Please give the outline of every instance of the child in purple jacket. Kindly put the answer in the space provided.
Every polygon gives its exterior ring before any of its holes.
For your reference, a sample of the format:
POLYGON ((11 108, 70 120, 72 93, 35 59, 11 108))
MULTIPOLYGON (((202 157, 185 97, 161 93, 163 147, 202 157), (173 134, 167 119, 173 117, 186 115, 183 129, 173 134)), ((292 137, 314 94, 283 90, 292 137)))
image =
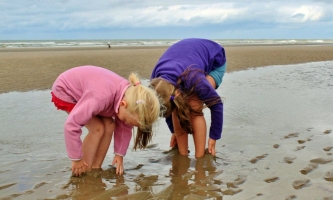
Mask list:
POLYGON ((211 40, 194 38, 181 40, 169 47, 159 60, 152 72, 150 85, 153 87, 164 101, 163 105, 167 108, 164 116, 172 134, 170 145, 172 147, 177 144, 180 154, 184 155, 188 155, 188 134, 193 134, 195 149, 195 156, 199 157, 203 156, 205 152, 206 136, 206 123, 202 111, 204 107, 208 107, 211 112, 211 124, 209 133, 208 148, 208 152, 215 156, 215 150, 216 140, 221 138, 223 122, 223 103, 220 97, 215 90, 221 84, 226 68, 226 58, 224 48, 211 40))
POLYGON ((145 148, 152 137, 152 125, 159 117, 160 106, 159 101, 154 90, 140 84, 139 78, 134 74, 130 74, 129 81, 109 70, 100 67, 92 66, 80 66, 68 70, 59 75, 55 81, 52 88, 52 101, 58 109, 66 111, 69 114, 64 125, 65 140, 68 156, 72 161, 72 172, 76 177, 85 172, 89 172, 93 168, 101 168, 103 162, 107 152, 113 135, 114 135, 114 150, 115 156, 111 165, 117 165, 116 174, 123 174, 123 157, 126 153, 131 139, 133 126, 138 127, 137 134, 134 144, 134 149, 140 149, 145 148), (82 142, 80 138, 83 125, 88 129, 88 133, 82 142))

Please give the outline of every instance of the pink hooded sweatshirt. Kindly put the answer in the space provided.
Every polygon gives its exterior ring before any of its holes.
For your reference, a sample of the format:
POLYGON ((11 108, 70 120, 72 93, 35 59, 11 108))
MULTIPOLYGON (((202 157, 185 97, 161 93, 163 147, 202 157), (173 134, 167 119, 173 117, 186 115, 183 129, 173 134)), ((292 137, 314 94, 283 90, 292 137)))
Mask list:
POLYGON ((53 84, 52 91, 54 95, 63 101, 76 104, 72 111, 69 114, 65 122, 64 128, 66 148, 68 156, 71 160, 78 160, 82 159, 82 142, 80 138, 82 132, 81 128, 94 116, 111 117, 115 119, 116 127, 114 131, 114 153, 125 157, 132 135, 132 126, 126 124, 122 121, 118 119, 117 115, 120 102, 122 99, 126 90, 130 85, 129 81, 109 70, 100 67, 92 66, 80 66, 68 70, 59 75, 59 76, 53 84))

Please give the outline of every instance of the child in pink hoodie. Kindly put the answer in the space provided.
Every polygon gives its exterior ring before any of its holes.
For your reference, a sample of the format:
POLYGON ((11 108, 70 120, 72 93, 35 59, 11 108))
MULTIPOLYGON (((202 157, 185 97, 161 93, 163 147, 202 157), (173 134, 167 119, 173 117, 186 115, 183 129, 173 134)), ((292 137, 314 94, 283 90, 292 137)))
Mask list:
POLYGON ((89 171, 93 168, 100 168, 103 162, 109 147, 113 134, 114 136, 114 150, 115 156, 111 165, 117 165, 116 173, 122 175, 124 170, 123 165, 123 157, 126 153, 131 139, 133 126, 138 127, 137 134, 134 144, 134 149, 140 149, 145 148, 152 137, 152 124, 159 118, 160 106, 158 98, 154 90, 140 84, 139 78, 134 74, 130 74, 129 81, 109 70, 100 67, 92 66, 80 66, 68 70, 59 75, 52 87, 52 101, 58 109, 66 111, 69 114, 65 122, 64 128, 66 148, 69 157, 72 161, 72 173, 77 176, 89 171), (88 129, 88 133, 82 142, 80 138, 83 125, 88 129))

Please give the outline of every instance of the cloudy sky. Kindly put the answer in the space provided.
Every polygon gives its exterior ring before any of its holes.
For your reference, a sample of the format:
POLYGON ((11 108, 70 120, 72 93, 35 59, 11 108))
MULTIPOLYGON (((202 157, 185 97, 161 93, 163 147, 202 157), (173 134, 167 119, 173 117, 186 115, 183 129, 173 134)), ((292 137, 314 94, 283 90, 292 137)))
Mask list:
POLYGON ((0 0, 0 7, 1 12, 0 21, 0 40, 21 39, 179 39, 187 37, 201 37, 213 39, 333 39, 333 0, 199 0, 167 0, 163 1, 155 0, 0 0))

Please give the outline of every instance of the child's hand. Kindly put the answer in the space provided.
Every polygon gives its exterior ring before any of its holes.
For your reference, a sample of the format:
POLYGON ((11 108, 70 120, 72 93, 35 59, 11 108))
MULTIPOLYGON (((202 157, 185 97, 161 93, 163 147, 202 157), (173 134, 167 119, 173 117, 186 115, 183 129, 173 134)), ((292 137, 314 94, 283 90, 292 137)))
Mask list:
POLYGON ((86 168, 87 166, 83 160, 82 159, 78 161, 72 161, 72 172, 73 176, 81 176, 82 174, 86 172, 86 168))
POLYGON ((170 142, 170 147, 173 147, 177 145, 177 142, 175 134, 172 134, 170 142))
POLYGON ((214 140, 210 138, 209 137, 208 144, 208 152, 214 156, 216 155, 215 144, 216 146, 216 140, 214 140))
POLYGON ((116 174, 118 175, 122 175, 124 171, 123 164, 123 157, 119 155, 115 155, 114 159, 113 160, 112 165, 116 165, 116 174))

